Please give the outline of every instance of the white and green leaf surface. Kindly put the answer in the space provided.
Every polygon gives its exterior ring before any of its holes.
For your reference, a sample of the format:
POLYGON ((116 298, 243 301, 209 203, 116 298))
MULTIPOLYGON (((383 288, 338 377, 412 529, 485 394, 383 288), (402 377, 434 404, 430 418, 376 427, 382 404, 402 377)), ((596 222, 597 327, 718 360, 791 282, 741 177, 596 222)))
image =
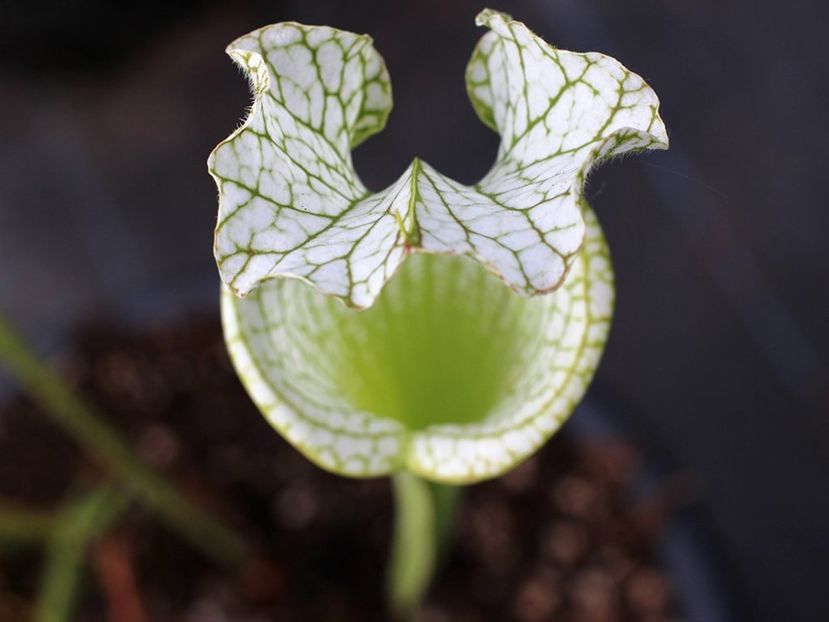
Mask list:
POLYGON ((249 393, 271 423, 291 442, 322 467, 350 476, 382 475, 404 468, 436 481, 469 482, 503 473, 537 449, 560 425, 582 397, 604 347, 613 303, 612 269, 601 230, 583 196, 584 177, 599 159, 633 150, 667 147, 667 134, 658 113, 658 98, 642 79, 606 55, 559 51, 504 14, 485 10, 477 20, 491 29, 478 43, 466 72, 467 89, 479 118, 502 136, 495 163, 489 173, 473 187, 456 183, 418 159, 386 190, 372 194, 362 185, 352 165, 350 149, 383 127, 392 104, 389 76, 369 37, 328 28, 286 23, 265 27, 235 41, 227 51, 250 75, 256 99, 244 124, 213 151, 208 162, 220 195, 215 251, 223 282, 223 317, 229 350, 249 393))

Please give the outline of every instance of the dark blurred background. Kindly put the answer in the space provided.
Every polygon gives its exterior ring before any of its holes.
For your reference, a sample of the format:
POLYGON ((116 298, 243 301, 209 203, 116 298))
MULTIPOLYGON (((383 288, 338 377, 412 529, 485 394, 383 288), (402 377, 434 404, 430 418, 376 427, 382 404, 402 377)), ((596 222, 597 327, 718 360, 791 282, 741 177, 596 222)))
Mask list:
MULTIPOLYGON (((489 5, 509 12, 560 48, 607 52, 644 77, 659 94, 672 142, 671 151, 617 161, 593 174, 587 191, 610 240, 618 278, 618 312, 597 384, 629 406, 639 433, 674 462, 695 472, 702 480, 710 526, 723 564, 724 586, 743 603, 734 616, 753 621, 821 621, 829 619, 829 491, 829 295, 826 244, 829 216, 823 183, 829 152, 829 42, 829 5, 817 2, 725 2, 710 0, 492 0, 489 5)), ((354 159, 367 186, 378 190, 394 180, 416 154, 459 181, 471 182, 483 175, 494 159, 498 138, 478 122, 465 95, 462 72, 481 31, 472 22, 481 5, 463 0, 376 3, 323 0, 223 3, 217 1, 114 3, 98 0, 0 4, 0 307, 45 351, 59 348, 77 322, 97 316, 137 325, 217 305, 218 279, 210 250, 217 194, 204 165, 209 150, 238 124, 250 99, 246 81, 222 51, 233 38, 263 24, 287 19, 371 33, 392 74, 395 108, 386 130, 359 148, 354 159)))

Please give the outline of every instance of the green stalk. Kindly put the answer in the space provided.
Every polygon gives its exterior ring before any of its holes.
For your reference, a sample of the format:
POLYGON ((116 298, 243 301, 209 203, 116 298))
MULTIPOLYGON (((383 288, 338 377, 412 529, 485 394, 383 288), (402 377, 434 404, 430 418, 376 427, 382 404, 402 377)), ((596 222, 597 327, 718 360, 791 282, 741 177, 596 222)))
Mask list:
POLYGON ((246 548, 242 538, 188 501, 184 496, 143 463, 123 440, 105 423, 99 413, 83 401, 53 372, 42 363, 34 352, 15 332, 6 320, 0 315, 0 360, 53 419, 60 426, 127 486, 129 490, 141 499, 175 530, 210 557, 223 562, 238 561, 246 548))
POLYGON ((459 491, 458 487, 432 484, 406 471, 402 471, 392 476, 395 504, 395 517, 392 547, 388 578, 388 599, 393 619, 402 622, 409 619, 418 607, 431 581, 438 563, 450 541, 459 491))
POLYGON ((26 509, 19 506, 15 503, 5 501, 0 499, 0 542, 6 543, 19 544, 41 543, 49 537, 55 525, 54 514, 47 512, 26 509))
POLYGON ((454 531, 456 513, 462 487, 429 483, 435 508, 436 532, 436 545, 438 556, 438 563, 443 562, 451 544, 454 531))
POLYGON ((126 499, 108 487, 103 487, 71 503, 56 516, 53 530, 48 539, 46 564, 35 611, 34 622, 64 622, 70 618, 74 605, 79 580, 88 548, 95 538, 104 531, 125 505, 126 499))

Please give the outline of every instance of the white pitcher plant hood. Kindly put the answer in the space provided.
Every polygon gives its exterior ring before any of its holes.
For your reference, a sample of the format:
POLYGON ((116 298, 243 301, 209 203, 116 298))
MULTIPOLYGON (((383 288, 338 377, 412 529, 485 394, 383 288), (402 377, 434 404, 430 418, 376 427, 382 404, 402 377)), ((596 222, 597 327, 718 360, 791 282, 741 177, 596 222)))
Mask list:
POLYGON ((479 118, 502 136, 496 162, 485 178, 470 187, 454 182, 417 158, 387 190, 373 194, 364 187, 352 166, 351 149, 383 127, 393 104, 387 69, 368 36, 289 22, 261 28, 231 43, 227 52, 249 74, 255 98, 246 122, 212 152, 208 165, 220 191, 215 253, 222 279, 224 332, 234 364, 253 399, 278 431, 317 464, 347 476, 375 476, 406 469, 433 481, 470 482, 501 474, 529 456, 557 429, 582 398, 603 350, 613 306, 613 275, 604 237, 582 193, 586 174, 597 161, 633 150, 668 148, 657 96, 642 79, 605 54, 558 51, 508 15, 485 9, 476 20, 491 29, 477 44, 466 72, 467 91, 479 118))

